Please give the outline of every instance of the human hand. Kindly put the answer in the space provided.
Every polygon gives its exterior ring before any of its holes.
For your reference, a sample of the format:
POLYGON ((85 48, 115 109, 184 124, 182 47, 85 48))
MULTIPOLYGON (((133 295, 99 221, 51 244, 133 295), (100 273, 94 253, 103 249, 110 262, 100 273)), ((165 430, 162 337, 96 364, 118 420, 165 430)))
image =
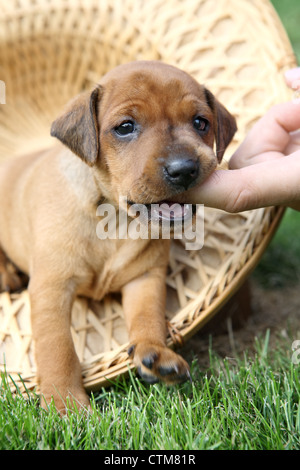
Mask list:
MULTIPOLYGON (((300 210, 300 100, 293 101, 274 106, 255 124, 242 143, 230 160, 229 165, 230 170, 216 170, 200 187, 189 190, 190 198, 189 202, 200 203, 234 213, 257 208, 276 205, 285 205, 300 210)), ((298 76, 300 81, 300 68, 293 69, 286 77, 288 85, 292 86, 298 76)))

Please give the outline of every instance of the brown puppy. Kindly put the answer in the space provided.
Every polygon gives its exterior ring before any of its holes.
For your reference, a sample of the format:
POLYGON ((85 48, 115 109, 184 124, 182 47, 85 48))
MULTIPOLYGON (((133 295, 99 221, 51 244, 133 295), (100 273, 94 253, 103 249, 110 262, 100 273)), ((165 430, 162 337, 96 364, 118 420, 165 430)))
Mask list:
POLYGON ((121 210, 129 211, 132 203, 149 204, 165 201, 169 204, 185 192, 188 202, 188 189, 201 183, 215 168, 236 130, 235 120, 211 93, 184 72, 163 63, 142 61, 120 66, 108 73, 94 90, 75 97, 52 126, 51 133, 63 143, 50 150, 10 161, 0 168, 0 245, 3 251, 0 257, 0 277, 5 287, 16 287, 16 280, 12 272, 7 270, 6 256, 30 277, 29 288, 38 375, 41 391, 47 403, 53 398, 58 409, 64 408, 67 396, 84 406, 89 404, 82 382, 80 363, 75 352, 70 331, 70 319, 72 304, 77 294, 99 299, 109 292, 120 291, 131 345, 129 352, 141 375, 150 382, 159 379, 167 383, 175 383, 189 376, 188 364, 178 355, 166 347, 165 300, 165 277, 168 260, 169 239, 99 239, 95 231, 100 218, 95 215, 100 202, 111 203, 117 208, 121 197, 128 202, 121 210), (216 155, 213 149, 216 142, 216 155))

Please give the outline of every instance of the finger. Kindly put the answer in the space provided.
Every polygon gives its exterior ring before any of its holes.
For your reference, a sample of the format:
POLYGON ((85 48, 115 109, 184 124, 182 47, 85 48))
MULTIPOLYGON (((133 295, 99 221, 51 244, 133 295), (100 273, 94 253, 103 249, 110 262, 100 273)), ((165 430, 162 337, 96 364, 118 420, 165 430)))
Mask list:
POLYGON ((290 140, 290 133, 300 129, 300 105, 293 102, 287 102, 272 107, 253 127, 237 150, 230 159, 230 168, 239 168, 252 163, 252 158, 268 152, 284 152, 290 140))
MULTIPOLYGON (((229 162, 229 169, 232 170, 237 169, 251 165, 258 164, 264 162, 269 162, 276 159, 283 158, 284 158, 284 154, 280 152, 276 152, 273 151, 269 152, 260 153, 254 156, 248 157, 247 157, 243 154, 239 157, 239 153, 235 152, 235 153, 231 158, 229 162)), ((294 151, 298 149, 299 147, 298 148, 293 150, 294 151)))
POLYGON ((285 150, 285 154, 288 155, 293 153, 300 149, 300 131, 295 131, 297 132, 292 133, 290 137, 290 141, 289 141, 288 145, 285 150))
POLYGON ((285 77, 286 83, 292 88, 296 81, 300 80, 300 67, 297 67, 287 70, 284 75, 285 77))
POLYGON ((219 170, 214 172, 199 188, 195 188, 189 191, 189 203, 199 204, 203 204, 207 206, 224 210, 233 213, 263 207, 281 205, 289 205, 294 202, 300 201, 300 187, 299 183, 300 175, 300 150, 293 154, 270 162, 265 162, 234 170, 219 170))

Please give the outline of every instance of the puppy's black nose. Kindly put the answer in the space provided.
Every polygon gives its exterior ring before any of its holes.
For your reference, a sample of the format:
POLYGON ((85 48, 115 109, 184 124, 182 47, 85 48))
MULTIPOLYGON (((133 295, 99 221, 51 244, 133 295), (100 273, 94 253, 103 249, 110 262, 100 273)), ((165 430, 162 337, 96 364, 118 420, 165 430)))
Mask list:
POLYGON ((174 186, 179 187, 183 187, 186 191, 197 178, 199 174, 199 162, 191 159, 183 159, 181 158, 179 159, 170 160, 164 168, 164 173, 166 178, 168 182, 174 186))

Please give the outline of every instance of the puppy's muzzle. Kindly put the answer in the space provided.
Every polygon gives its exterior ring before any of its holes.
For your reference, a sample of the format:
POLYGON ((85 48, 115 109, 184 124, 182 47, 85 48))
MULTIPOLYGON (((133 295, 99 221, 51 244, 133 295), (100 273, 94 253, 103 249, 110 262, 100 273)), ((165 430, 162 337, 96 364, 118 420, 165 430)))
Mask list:
POLYGON ((174 188, 178 190, 186 190, 195 184, 200 172, 199 166, 199 162, 192 159, 177 158, 168 161, 163 169, 165 180, 174 188))

